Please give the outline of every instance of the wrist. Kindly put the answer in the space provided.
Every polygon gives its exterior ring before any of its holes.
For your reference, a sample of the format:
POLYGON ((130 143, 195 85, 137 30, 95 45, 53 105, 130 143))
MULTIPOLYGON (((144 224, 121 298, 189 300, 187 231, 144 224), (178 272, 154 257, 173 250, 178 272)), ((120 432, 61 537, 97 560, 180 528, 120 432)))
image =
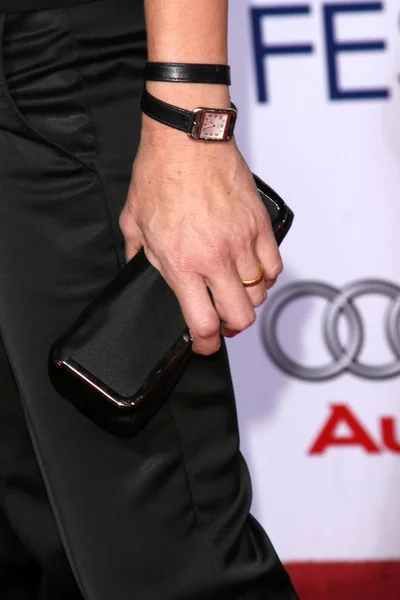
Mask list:
POLYGON ((195 86, 183 84, 184 88, 191 88, 184 98, 176 90, 180 85, 175 82, 171 84, 156 82, 149 82, 143 93, 141 104, 143 115, 143 132, 162 132, 167 127, 174 129, 197 141, 206 141, 212 143, 229 141, 233 137, 237 114, 237 108, 230 100, 228 86, 217 86, 213 84, 196 84, 195 86), (168 88, 163 94, 155 92, 161 87, 168 88), (179 103, 174 98, 179 97, 179 103), (153 120, 159 125, 154 125, 153 120), (168 101, 164 99, 167 95, 168 101), (163 100, 160 95, 164 96, 163 100))
POLYGON ((185 133, 155 120, 143 114, 141 133, 141 146, 148 149, 152 155, 165 156, 166 160, 174 157, 179 163, 183 161, 187 158, 195 156, 202 156, 205 151, 207 155, 218 155, 222 153, 227 149, 236 146, 235 138, 223 143, 215 143, 203 140, 193 140, 185 133))

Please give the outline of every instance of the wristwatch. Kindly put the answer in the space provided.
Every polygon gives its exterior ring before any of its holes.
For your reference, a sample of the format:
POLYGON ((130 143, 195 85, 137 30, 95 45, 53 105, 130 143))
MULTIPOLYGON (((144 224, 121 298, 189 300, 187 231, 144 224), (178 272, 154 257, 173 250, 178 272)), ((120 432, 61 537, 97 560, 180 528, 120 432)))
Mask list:
POLYGON ((197 140, 219 142, 228 141, 233 137, 235 125, 237 117, 237 107, 232 103, 230 108, 219 109, 211 108, 195 108, 192 112, 166 103, 153 96, 146 90, 144 90, 141 103, 141 109, 148 116, 166 125, 187 133, 192 139, 197 140))

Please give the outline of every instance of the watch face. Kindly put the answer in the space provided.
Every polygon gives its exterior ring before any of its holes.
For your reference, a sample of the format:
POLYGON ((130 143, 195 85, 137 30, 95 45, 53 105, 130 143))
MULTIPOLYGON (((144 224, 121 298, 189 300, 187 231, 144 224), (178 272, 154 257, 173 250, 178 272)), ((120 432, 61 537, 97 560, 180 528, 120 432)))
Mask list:
POLYGON ((217 140, 224 140, 225 132, 229 115, 226 113, 222 113, 205 112, 200 134, 200 139, 217 140))

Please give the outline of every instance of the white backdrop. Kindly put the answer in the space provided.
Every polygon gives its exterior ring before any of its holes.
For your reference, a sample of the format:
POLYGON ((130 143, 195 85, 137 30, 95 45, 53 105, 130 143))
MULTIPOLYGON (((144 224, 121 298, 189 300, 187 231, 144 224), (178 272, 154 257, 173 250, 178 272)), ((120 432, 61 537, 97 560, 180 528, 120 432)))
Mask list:
POLYGON ((399 80, 400 68, 400 0, 382 2, 335 0, 231 0, 230 59, 233 69, 232 100, 239 105, 238 142, 252 169, 277 190, 297 214, 293 228, 281 247, 286 269, 258 316, 256 325, 228 344, 237 394, 243 451, 252 470, 254 493, 253 512, 266 528, 283 560, 351 560, 400 558, 400 422, 396 423, 400 401, 399 325, 395 312, 400 274, 400 122, 399 80), (277 328, 278 343, 294 362, 309 367, 336 364, 338 374, 325 381, 305 381, 283 371, 267 353, 263 339, 269 311, 293 285, 305 282, 322 283, 338 289, 332 296, 350 311, 351 320, 341 315, 334 325, 344 359, 333 357, 324 340, 324 325, 329 320, 325 308, 333 302, 313 296, 293 298, 282 311, 277 328), (319 454, 310 454, 311 447, 332 414, 332 405, 345 406, 337 412, 338 423, 331 422, 330 438, 351 438, 348 445, 333 445, 325 435, 325 449, 319 454), (355 285, 366 279, 383 281, 381 293, 371 293, 371 283, 363 287, 359 297, 347 301, 340 295, 345 285, 355 285), (282 54, 282 46, 310 45, 312 52, 282 54), (262 46, 279 45, 278 54, 261 58, 262 46), (301 14, 266 14, 269 7, 292 11, 300 7, 301 14), (374 373, 384 362, 393 375, 385 379, 374 373), (352 362, 366 363, 365 374, 352 374, 352 362), (361 349, 349 352, 357 332, 363 334, 361 349), (375 50, 353 48, 353 44, 380 42, 375 50), (268 94, 267 101, 260 101, 260 86, 264 77, 268 94), (386 442, 382 441, 381 418, 394 417, 386 423, 386 442), (345 49, 334 56, 334 44, 343 43, 345 49), (351 423, 346 423, 352 415, 362 427, 362 431, 351 423), (256 55, 263 64, 257 78, 256 55), (386 324, 388 308, 393 308, 391 322, 386 324), (344 98, 349 90, 356 90, 354 97, 344 98), (258 27, 261 40, 255 52, 258 27), (337 63, 336 81, 332 64, 337 63))

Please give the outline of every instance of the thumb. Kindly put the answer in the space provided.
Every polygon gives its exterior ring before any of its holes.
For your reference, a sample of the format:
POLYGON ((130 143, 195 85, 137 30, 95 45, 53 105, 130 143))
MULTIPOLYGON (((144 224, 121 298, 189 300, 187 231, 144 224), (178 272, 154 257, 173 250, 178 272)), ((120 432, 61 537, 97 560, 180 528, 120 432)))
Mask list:
POLYGON ((128 262, 139 252, 142 247, 142 244, 135 243, 130 240, 129 241, 125 239, 125 251, 126 261, 128 262))
POLYGON ((132 213, 123 211, 121 215, 119 223, 125 242, 125 253, 127 261, 131 260, 139 251, 143 246, 143 235, 141 230, 134 220, 132 213))

